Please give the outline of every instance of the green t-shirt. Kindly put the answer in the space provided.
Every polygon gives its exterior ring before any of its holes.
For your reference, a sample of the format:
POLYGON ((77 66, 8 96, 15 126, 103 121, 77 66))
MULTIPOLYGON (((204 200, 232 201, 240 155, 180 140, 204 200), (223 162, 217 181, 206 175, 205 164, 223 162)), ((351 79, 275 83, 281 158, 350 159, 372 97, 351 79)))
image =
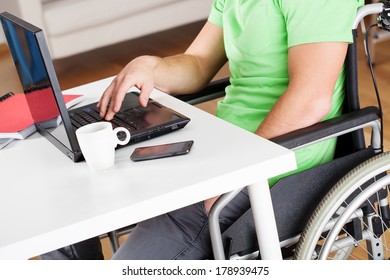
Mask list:
MULTIPOLYGON (((319 42, 352 42, 352 26, 358 7, 363 5, 363 0, 215 0, 209 17, 210 22, 223 28, 225 49, 229 61, 230 75, 230 84, 226 89, 226 97, 218 103, 217 116, 254 133, 280 96, 284 93, 289 83, 288 66, 288 48, 300 44, 319 42)), ((329 161, 334 156, 335 140, 330 140, 296 151, 298 168, 295 172, 329 161)), ((324 119, 340 115, 344 96, 344 68, 336 84, 332 100, 331 112, 324 119)))

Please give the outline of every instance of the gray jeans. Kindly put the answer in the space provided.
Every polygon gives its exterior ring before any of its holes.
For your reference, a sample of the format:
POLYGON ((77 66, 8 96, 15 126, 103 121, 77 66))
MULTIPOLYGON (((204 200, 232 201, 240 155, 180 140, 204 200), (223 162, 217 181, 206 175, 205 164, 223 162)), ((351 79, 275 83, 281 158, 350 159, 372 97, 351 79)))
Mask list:
MULTIPOLYGON (((155 259, 162 260, 176 259, 178 260, 195 259, 211 259, 213 258, 209 232, 208 218, 203 201, 195 204, 161 215, 139 223, 132 231, 125 242, 114 255, 112 259, 125 260, 155 259)), ((97 237, 56 250, 45 254, 40 257, 43 259, 100 259, 103 257, 99 238, 97 237)), ((247 191, 245 187, 222 211, 220 217, 220 221, 221 231, 225 230, 250 207, 247 191)))

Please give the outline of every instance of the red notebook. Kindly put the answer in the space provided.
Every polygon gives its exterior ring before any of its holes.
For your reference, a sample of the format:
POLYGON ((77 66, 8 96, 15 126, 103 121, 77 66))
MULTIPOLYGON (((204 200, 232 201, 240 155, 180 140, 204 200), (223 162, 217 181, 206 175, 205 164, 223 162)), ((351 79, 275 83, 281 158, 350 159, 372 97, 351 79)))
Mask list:
MULTIPOLYGON (((36 131, 34 122, 42 122, 52 120, 59 120, 59 112, 55 106, 47 106, 53 98, 49 88, 47 88, 24 94, 17 94, 9 93, 1 97, 0 98, 0 138, 10 138, 23 139, 36 131), (34 117, 32 116, 27 102, 26 97, 30 99, 28 101, 42 109, 38 110, 34 117)), ((84 99, 82 95, 64 95, 64 99, 67 108, 68 108, 80 102, 84 99)))

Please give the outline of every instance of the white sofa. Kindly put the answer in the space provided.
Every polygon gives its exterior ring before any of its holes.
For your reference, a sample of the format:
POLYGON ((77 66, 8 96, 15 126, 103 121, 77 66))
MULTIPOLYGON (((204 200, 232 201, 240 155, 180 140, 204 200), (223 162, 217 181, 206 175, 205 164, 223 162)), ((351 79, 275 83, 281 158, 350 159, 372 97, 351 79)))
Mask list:
POLYGON ((58 59, 142 36, 207 18, 211 8, 212 0, 0 0, 0 12, 8 11, 43 29, 53 58, 58 59))

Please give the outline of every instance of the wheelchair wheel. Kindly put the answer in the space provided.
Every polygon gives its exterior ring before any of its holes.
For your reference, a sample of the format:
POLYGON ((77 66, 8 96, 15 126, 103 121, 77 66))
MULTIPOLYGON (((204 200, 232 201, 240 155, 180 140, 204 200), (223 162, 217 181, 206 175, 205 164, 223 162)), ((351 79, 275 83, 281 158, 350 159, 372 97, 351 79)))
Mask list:
POLYGON ((294 257, 296 259, 317 259, 321 260, 328 259, 390 259, 390 226, 389 193, 390 175, 386 174, 390 167, 390 151, 378 155, 366 161, 344 176, 325 197, 314 212, 303 232, 297 245, 294 257))

